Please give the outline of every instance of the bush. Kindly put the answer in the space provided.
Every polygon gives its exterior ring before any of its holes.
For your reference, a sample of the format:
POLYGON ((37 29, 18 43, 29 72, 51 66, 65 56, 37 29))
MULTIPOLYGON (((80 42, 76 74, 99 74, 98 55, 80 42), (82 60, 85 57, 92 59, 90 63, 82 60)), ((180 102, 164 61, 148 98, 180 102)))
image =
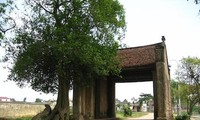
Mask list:
POLYGON ((185 114, 176 116, 175 119, 176 120, 190 120, 190 116, 186 113, 185 114))
POLYGON ((179 115, 175 117, 175 120, 182 120, 182 116, 180 115, 179 115))
POLYGON ((198 106, 194 106, 193 109, 194 114, 195 113, 199 113, 200 115, 200 107, 198 106))
POLYGON ((129 106, 124 106, 123 108, 124 112, 124 116, 132 116, 132 111, 129 106))

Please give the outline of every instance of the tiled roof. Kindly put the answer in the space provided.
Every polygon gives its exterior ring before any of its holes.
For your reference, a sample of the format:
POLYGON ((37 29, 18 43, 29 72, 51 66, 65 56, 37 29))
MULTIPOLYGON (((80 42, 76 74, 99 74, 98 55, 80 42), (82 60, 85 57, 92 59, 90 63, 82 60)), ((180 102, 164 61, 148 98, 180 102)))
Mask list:
POLYGON ((118 50, 118 57, 120 58, 122 67, 125 68, 140 66, 150 65, 151 64, 155 63, 155 49, 158 44, 161 44, 159 43, 157 44, 149 45, 145 46, 135 47, 122 49, 118 50))

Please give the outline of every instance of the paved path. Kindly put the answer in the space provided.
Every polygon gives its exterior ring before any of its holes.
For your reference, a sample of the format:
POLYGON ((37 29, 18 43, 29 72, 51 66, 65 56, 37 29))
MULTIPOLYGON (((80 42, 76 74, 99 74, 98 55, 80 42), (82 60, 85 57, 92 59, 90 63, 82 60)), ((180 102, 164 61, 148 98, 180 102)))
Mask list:
POLYGON ((128 118, 125 120, 153 120, 154 118, 154 113, 148 113, 148 114, 141 117, 135 118, 128 118))
POLYGON ((191 117, 191 120, 200 120, 200 115, 195 115, 191 117))
MULTIPOLYGON (((154 113, 148 113, 148 114, 141 117, 135 118, 128 118, 125 120, 153 120, 154 118, 154 113)), ((191 120, 200 120, 200 115, 195 115, 197 116, 193 116, 192 115, 191 120)))

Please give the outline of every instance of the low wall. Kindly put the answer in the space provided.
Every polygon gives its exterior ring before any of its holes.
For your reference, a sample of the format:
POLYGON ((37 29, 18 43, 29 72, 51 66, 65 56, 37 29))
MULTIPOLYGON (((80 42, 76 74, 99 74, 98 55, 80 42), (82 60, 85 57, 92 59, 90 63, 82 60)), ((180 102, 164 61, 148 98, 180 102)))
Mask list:
POLYGON ((20 117, 29 116, 33 116, 40 112, 44 110, 45 106, 44 107, 44 103, 32 103, 16 102, 0 102, 0 117, 3 118, 13 118, 20 117))

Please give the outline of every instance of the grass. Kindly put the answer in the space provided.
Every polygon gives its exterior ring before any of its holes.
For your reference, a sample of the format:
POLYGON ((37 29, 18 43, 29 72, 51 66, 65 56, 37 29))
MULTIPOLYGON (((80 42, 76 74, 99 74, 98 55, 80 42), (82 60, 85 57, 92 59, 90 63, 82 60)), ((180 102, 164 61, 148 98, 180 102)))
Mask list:
POLYGON ((22 117, 18 118, 0 118, 0 120, 31 120, 33 118, 31 117, 22 117))
POLYGON ((21 117, 23 118, 12 119, 15 120, 31 120, 33 118, 31 117, 21 117))
MULTIPOLYGON (((148 114, 148 112, 134 112, 133 111, 132 116, 128 116, 128 117, 135 118, 143 116, 148 114)), ((122 120, 126 118, 128 118, 123 115, 123 112, 117 112, 116 115, 116 117, 122 120)))
MULTIPOLYGON (((148 114, 148 112, 134 112, 133 111, 132 116, 128 116, 128 117, 135 118, 143 116, 148 114)), ((23 117, 19 118, 0 118, 0 120, 30 120, 33 118, 31 117, 23 117)), ((124 112, 117 112, 116 115, 116 117, 120 119, 121 120, 126 119, 124 118, 128 118, 124 116, 123 113, 124 112)))

